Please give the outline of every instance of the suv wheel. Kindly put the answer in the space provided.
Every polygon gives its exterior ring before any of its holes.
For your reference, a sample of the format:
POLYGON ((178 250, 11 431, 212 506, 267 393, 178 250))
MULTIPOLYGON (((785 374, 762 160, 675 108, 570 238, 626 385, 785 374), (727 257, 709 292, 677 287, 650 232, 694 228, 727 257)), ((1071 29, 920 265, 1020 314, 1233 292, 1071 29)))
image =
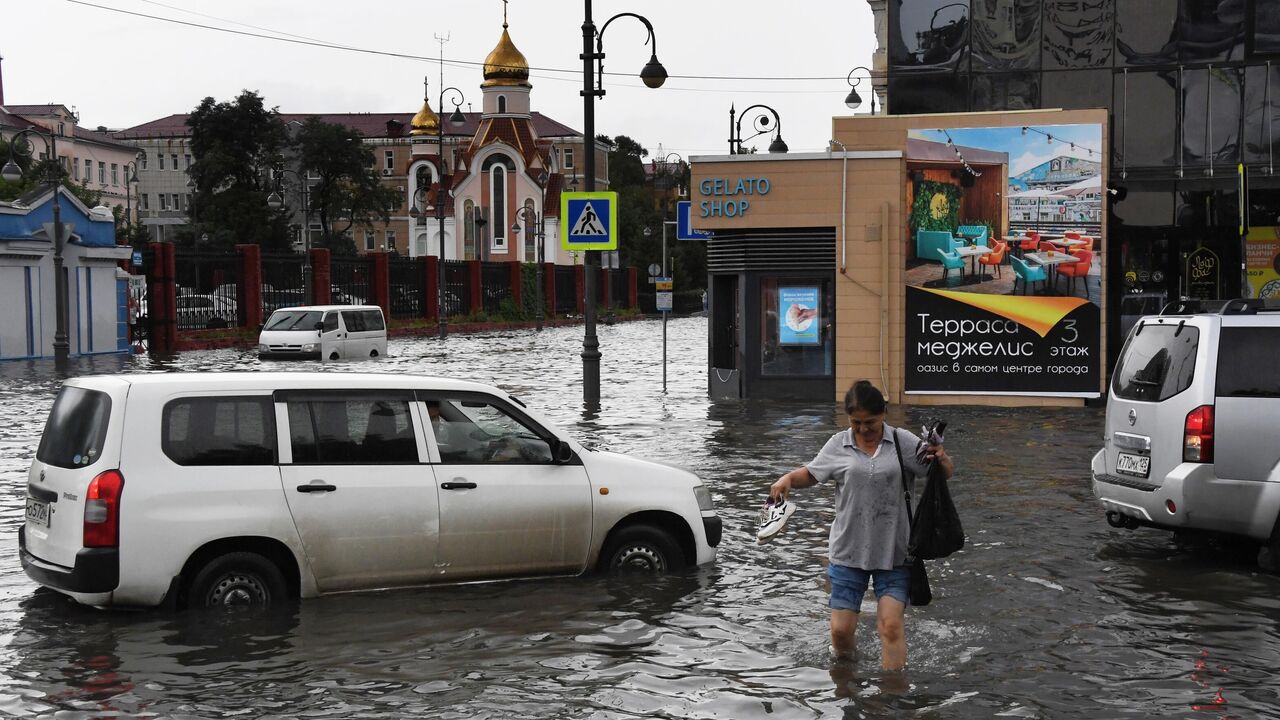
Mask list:
POLYGON ((610 574, 661 574, 680 570, 685 565, 683 555, 678 545, 668 533, 648 525, 635 525, 618 530, 610 540, 601 556, 601 568, 610 574))
POLYGON ((198 572, 188 588, 188 605, 194 608, 249 608, 264 609, 284 602, 288 596, 282 574, 275 565, 261 555, 245 552, 234 552, 214 559, 198 572))

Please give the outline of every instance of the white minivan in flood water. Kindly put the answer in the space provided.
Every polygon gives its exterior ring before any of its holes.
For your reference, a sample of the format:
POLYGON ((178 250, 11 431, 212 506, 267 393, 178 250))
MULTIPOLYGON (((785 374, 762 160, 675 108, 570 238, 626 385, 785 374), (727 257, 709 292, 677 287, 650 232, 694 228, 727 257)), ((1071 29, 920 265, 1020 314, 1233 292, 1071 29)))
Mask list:
POLYGON ((273 312, 264 324, 259 337, 258 352, 260 359, 355 359, 385 356, 387 351, 387 330, 381 307, 374 306, 328 305, 280 308, 273 312))

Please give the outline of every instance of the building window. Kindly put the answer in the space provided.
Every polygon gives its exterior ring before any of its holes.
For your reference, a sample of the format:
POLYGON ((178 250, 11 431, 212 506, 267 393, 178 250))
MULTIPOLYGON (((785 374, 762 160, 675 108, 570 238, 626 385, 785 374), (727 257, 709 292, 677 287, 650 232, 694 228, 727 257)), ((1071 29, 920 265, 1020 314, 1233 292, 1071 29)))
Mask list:
POLYGON ((506 244, 506 234, 508 227, 506 220, 506 168, 499 164, 495 164, 491 169, 491 199, 492 215, 491 220, 493 249, 505 252, 506 244))
POLYGON ((385 245, 384 250, 391 251, 396 248, 396 234, 394 230, 389 229, 385 231, 385 245))
POLYGON ((148 194, 140 194, 139 199, 139 210, 149 210, 148 194))
POLYGON ((570 148, 565 148, 562 152, 562 167, 565 169, 572 169, 574 166, 574 150, 570 148))
POLYGON ((166 169, 165 162, 165 156, 162 152, 157 154, 158 164, 158 170, 162 171, 166 169))
POLYGON ((144 151, 139 155, 140 169, 145 171, 148 167, 148 154, 144 151))
POLYGON ((118 186, 119 182, 118 165, 117 163, 111 163, 111 184, 114 186, 118 186))
POLYGON ((174 193, 172 195, 172 202, 173 210, 178 211, 182 211, 181 199, 181 195, 174 193))
POLYGON ((463 260, 474 260, 476 256, 476 238, 475 207, 474 202, 470 200, 465 200, 463 207, 463 233, 464 237, 463 252, 463 260))
POLYGON ((57 126, 57 134, 60 136, 65 136, 65 123, 59 122, 57 126))
POLYGON ((98 180, 99 184, 106 185, 106 163, 99 160, 98 167, 98 180))
POLYGON ((394 168, 394 152, 391 150, 384 150, 384 157, 384 174, 389 174, 394 168))
POLYGON ((184 168, 188 170, 191 166, 191 154, 184 154, 184 168))
POLYGON ((372 251, 376 249, 376 235, 374 231, 365 231, 365 249, 368 251, 372 251))
POLYGON ((168 195, 164 193, 158 193, 159 205, 159 209, 162 211, 168 211, 169 207, 168 200, 168 195))
POLYGON ((175 153, 170 155, 172 163, 172 170, 179 170, 178 159, 178 155, 175 153))
POLYGON ((79 181, 81 177, 80 168, 80 164, 76 161, 72 162, 74 174, 74 180, 79 181))
POLYGON ((183 206, 189 209, 191 206, 190 194, 183 194, 182 198, 183 200, 183 206))
POLYGON ((92 160, 88 159, 84 159, 84 174, 83 178, 86 183, 90 181, 92 177, 92 160))
POLYGON ((507 104, 505 96, 499 95, 497 98, 497 113, 506 113, 507 104))
POLYGON ((535 217, 535 206, 533 198, 528 198, 525 202, 519 220, 522 226, 524 234, 524 262, 537 262, 537 238, 538 230, 537 225, 532 222, 535 217))

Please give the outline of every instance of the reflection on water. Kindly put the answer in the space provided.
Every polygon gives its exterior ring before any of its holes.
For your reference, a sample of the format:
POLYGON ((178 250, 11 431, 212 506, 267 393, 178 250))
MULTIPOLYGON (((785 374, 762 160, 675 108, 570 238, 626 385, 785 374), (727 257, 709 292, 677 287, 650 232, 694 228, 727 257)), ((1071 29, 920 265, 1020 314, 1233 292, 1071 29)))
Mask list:
MULTIPOLYGON (((321 598, 266 618, 99 612, 36 589, 21 572, 14 550, 23 506, 25 474, 58 383, 48 363, 0 364, 0 544, 11 549, 0 558, 0 717, 303 717, 616 718, 644 717, 1055 718, 1137 716, 1251 717, 1269 715, 1279 705, 1280 581, 1207 545, 1179 547, 1163 534, 1108 529, 1088 490, 1087 461, 1101 434, 1100 410, 891 409, 889 421, 916 427, 926 415, 943 414, 949 422, 948 444, 959 468, 952 489, 970 538, 965 551, 929 566, 936 601, 908 614, 909 665, 905 673, 881 673, 872 602, 864 605, 857 660, 829 663, 824 555, 832 501, 829 488, 797 492, 798 511, 773 543, 755 545, 753 519, 771 481, 815 453, 840 418, 835 403, 709 402, 706 397, 706 320, 683 319, 670 322, 669 393, 661 394, 660 329, 655 321, 602 326, 602 402, 597 414, 584 418, 580 380, 581 328, 392 341, 393 357, 374 362, 324 365, 324 370, 439 374, 498 383, 590 445, 674 462, 691 468, 710 483, 726 525, 719 561, 713 566, 657 580, 587 577, 467 585, 321 598)), ((72 372, 312 369, 316 364, 261 363, 250 353, 228 349, 167 359, 103 358, 82 361, 72 372)))

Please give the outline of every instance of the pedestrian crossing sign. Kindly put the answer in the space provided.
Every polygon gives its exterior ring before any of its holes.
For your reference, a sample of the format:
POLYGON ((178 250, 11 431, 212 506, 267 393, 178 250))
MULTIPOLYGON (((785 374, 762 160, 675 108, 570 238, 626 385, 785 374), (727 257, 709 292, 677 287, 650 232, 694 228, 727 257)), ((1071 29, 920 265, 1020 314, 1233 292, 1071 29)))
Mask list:
POLYGON ((618 245, 617 220, 617 193, 610 191, 597 192, 566 192, 561 194, 561 247, 570 251, 593 250, 616 250, 618 245))

